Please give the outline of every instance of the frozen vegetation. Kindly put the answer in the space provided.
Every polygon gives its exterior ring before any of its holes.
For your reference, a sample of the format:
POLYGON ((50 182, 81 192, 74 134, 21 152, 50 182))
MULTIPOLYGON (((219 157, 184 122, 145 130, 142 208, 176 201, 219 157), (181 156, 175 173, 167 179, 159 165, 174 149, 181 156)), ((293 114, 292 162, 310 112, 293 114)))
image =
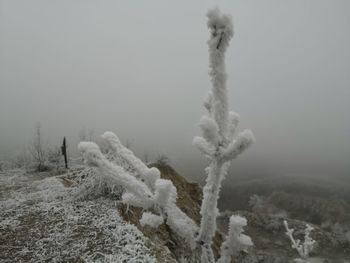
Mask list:
POLYGON ((286 229, 286 234, 289 238, 292 244, 292 248, 296 249, 300 257, 295 260, 296 262, 301 263, 309 263, 309 256, 313 249, 315 245, 316 241, 311 238, 310 235, 311 232, 314 228, 307 224, 305 229, 304 232, 304 241, 302 242, 298 239, 295 240, 293 236, 294 229, 290 229, 286 220, 285 219, 284 224, 284 225, 286 229))
MULTIPOLYGON (((207 174, 206 184, 203 189, 203 198, 201 210, 202 218, 197 239, 201 247, 201 261, 210 263, 215 261, 214 254, 211 246, 216 230, 216 219, 219 213, 217 206, 222 181, 225 177, 231 161, 244 151, 253 143, 254 139, 253 133, 249 130, 245 130, 234 137, 239 120, 239 114, 229 111, 226 83, 225 56, 226 50, 233 35, 233 26, 231 16, 223 14, 217 9, 211 9, 207 14, 208 20, 207 24, 211 34, 208 44, 209 48, 209 53, 210 69, 209 73, 212 83, 212 89, 209 93, 204 105, 208 112, 208 116, 203 116, 200 121, 200 127, 202 131, 202 137, 194 137, 193 144, 210 160, 210 164, 205 170, 207 174)), ((246 224, 246 219, 233 216, 230 221, 230 226, 228 235, 221 248, 221 257, 218 262, 231 262, 231 255, 237 255, 238 252, 245 249, 253 244, 249 236, 242 234, 243 228, 246 224)))
MULTIPOLYGON (((124 204, 140 207, 148 211, 144 212, 140 221, 142 225, 157 227, 164 221, 175 233, 184 239, 192 250, 196 251, 193 255, 193 260, 196 260, 197 253, 200 249, 200 262, 216 262, 211 245, 216 231, 216 218, 218 214, 217 204, 221 183, 227 172, 230 162, 251 145, 254 140, 253 134, 249 129, 238 134, 235 139, 234 135, 239 119, 238 114, 228 111, 228 102, 226 85, 225 58, 225 52, 233 35, 233 27, 231 17, 222 13, 217 9, 208 11, 208 27, 212 35, 208 42, 210 58, 210 73, 213 87, 205 104, 209 116, 203 116, 200 123, 203 137, 196 137, 193 142, 199 149, 211 162, 206 171, 208 173, 207 182, 203 190, 203 197, 201 211, 202 218, 199 226, 180 209, 176 206, 177 190, 170 180, 160 179, 160 172, 154 168, 149 168, 144 164, 128 149, 122 145, 118 137, 111 132, 106 132, 102 136, 109 148, 108 154, 121 157, 136 174, 130 174, 121 166, 110 160, 104 155, 96 144, 92 142, 80 142, 79 147, 86 164, 92 167, 96 167, 103 180, 122 187, 126 190, 122 197, 124 204), (156 211, 154 215, 150 210, 156 211)), ((230 226, 226 241, 222 243, 221 256, 218 261, 222 263, 231 261, 231 256, 236 255, 253 244, 249 236, 243 234, 243 228, 246 224, 246 219, 241 217, 233 216, 230 221, 230 226)))
POLYGON ((79 148, 83 155, 86 164, 97 168, 100 175, 103 181, 109 181, 111 185, 115 185, 122 186, 125 191, 123 194, 122 199, 125 204, 140 207, 144 209, 154 209, 158 214, 153 214, 148 211, 141 219, 142 224, 147 224, 151 226, 155 226, 165 221, 173 231, 181 236, 187 241, 189 246, 194 247, 194 237, 197 227, 191 218, 190 218, 176 206, 177 192, 173 184, 170 180, 160 179, 160 173, 158 169, 154 168, 149 168, 133 155, 133 153, 121 144, 117 136, 111 132, 106 132, 101 137, 106 140, 110 150, 106 156, 102 154, 98 146, 92 142, 80 142, 79 148), (137 174, 137 176, 129 173, 121 166, 112 161, 106 157, 111 155, 120 156, 137 174))
MULTIPOLYGON (((187 256, 182 257, 174 252, 181 243, 181 239, 176 242, 173 231, 164 227, 164 218, 156 215, 155 211, 149 212, 145 211, 138 214, 131 204, 128 211, 120 209, 120 203, 123 193, 121 189, 110 183, 106 183, 98 170, 75 165, 68 172, 58 176, 46 172, 28 174, 23 169, 7 170, 0 173, 0 262, 175 262, 174 257, 179 262, 197 262, 187 256), (136 214, 135 220, 139 220, 140 224, 131 225, 125 221, 125 213, 129 216, 136 214), (151 243, 163 237, 163 241, 156 244, 151 243), (164 235, 164 231, 170 231, 168 236, 164 235), (165 248, 164 244, 170 248, 172 252, 165 248), (145 235, 153 238, 151 242, 145 235)), ((291 247, 290 240, 285 234, 284 215, 271 213, 266 209, 262 210, 256 209, 254 213, 247 212, 223 213, 219 215, 218 231, 225 233, 236 232, 228 235, 231 239, 223 242, 220 261, 227 260, 227 256, 240 250, 242 243, 249 242, 242 232, 243 226, 254 241, 254 247, 248 250, 249 255, 239 254, 235 262, 290 262, 297 257, 297 251, 291 247), (221 222, 222 218, 227 218, 227 225, 221 222)), ((340 259, 335 257, 341 247, 336 235, 323 231, 320 227, 314 226, 314 230, 308 234, 318 241, 314 248, 315 252, 309 254, 308 261, 320 263, 328 262, 345 263, 350 253, 340 259), (314 257, 321 254, 330 260, 314 257)), ((301 246, 305 239, 305 222, 287 219, 293 229, 293 238, 300 241, 301 246)), ((200 207, 187 202, 183 204, 190 209, 185 212, 198 222, 193 212, 199 213, 200 207)), ((200 198, 200 194, 185 186, 181 185, 180 198, 184 201, 184 191, 200 198)), ((117 158, 118 163, 124 163, 117 158)))
MULTIPOLYGON (((0 173, 0 262, 184 262, 221 263, 240 262, 245 263, 272 262, 292 262, 296 255, 283 252, 284 245, 290 241, 300 257, 295 262, 328 262, 321 258, 312 257, 317 245, 330 246, 328 240, 337 240, 311 225, 302 230, 303 240, 299 240, 300 232, 290 228, 286 222, 287 212, 278 209, 265 199, 257 195, 251 196, 250 203, 252 212, 242 211, 219 213, 218 204, 221 187, 232 161, 250 147, 254 140, 253 132, 247 129, 237 134, 237 128, 240 118, 238 114, 229 110, 228 95, 226 84, 225 53, 233 36, 233 26, 231 17, 213 8, 207 14, 210 37, 208 41, 209 53, 209 64, 212 87, 204 104, 207 114, 200 119, 199 126, 203 135, 194 138, 193 143, 208 160, 210 165, 205 169, 207 177, 203 189, 193 183, 189 183, 171 170, 173 180, 167 178, 160 168, 149 166, 136 157, 133 152, 122 144, 117 135, 112 132, 104 132, 99 144, 91 141, 81 141, 78 146, 84 165, 76 164, 69 170, 45 172, 47 161, 58 162, 59 151, 54 150, 50 159, 43 153, 40 126, 37 127, 33 155, 37 165, 36 172, 28 173, 21 169, 12 170, 1 167, 4 171, 0 173), (265 253, 270 250, 283 251, 277 256, 273 253, 265 253), (190 191, 191 199, 183 197, 185 191, 190 191), (319 241, 315 241, 310 235, 316 235, 319 241), (182 203, 191 200, 191 206, 182 203), (266 239, 275 238, 275 243, 266 239), (127 222, 130 218, 134 225, 127 222)), ((334 247, 346 250, 337 243, 334 247)), ((167 168, 163 162, 160 167, 167 168)), ((301 224, 293 220, 294 225, 301 224)))
POLYGON ((74 187, 65 187, 65 181, 58 177, 47 177, 47 174, 41 175, 30 175, 21 170, 2 172, 0 179, 1 190, 0 209, 0 262, 7 262, 146 262, 156 262, 155 258, 151 255, 150 250, 145 244, 146 240, 141 232, 134 226, 127 223, 120 217, 116 208, 116 202, 110 199, 101 197, 93 200, 80 200, 76 197, 76 193, 80 192, 85 183, 78 184, 74 187))

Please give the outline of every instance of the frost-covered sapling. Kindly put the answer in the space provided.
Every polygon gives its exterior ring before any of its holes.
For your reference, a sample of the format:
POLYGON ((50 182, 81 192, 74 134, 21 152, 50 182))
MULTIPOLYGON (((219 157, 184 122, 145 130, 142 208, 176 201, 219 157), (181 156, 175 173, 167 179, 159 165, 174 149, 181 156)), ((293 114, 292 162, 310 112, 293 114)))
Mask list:
MULTIPOLYGON (((202 250, 201 262, 214 262, 215 260, 211 246, 213 237, 216 230, 216 220, 218 213, 217 203, 222 180, 224 179, 231 161, 244 151, 253 143, 254 139, 253 133, 249 130, 245 130, 233 138, 239 121, 239 114, 229 111, 228 99, 226 86, 225 53, 230 40, 233 36, 233 26, 231 16, 223 14, 217 9, 212 9, 207 13, 208 21, 207 25, 211 33, 208 43, 209 49, 209 63, 212 86, 204 105, 208 112, 208 115, 202 117, 199 125, 203 134, 194 138, 193 143, 210 161, 210 165, 205 170, 207 174, 206 184, 203 190, 203 199, 200 213, 202 216, 199 233, 197 241, 202 250)), ((229 234, 225 242, 227 247, 235 247, 242 241, 242 245, 252 245, 252 242, 243 242, 243 240, 235 236, 238 232, 232 230, 231 233, 234 237, 229 234)), ((223 249, 224 254, 219 262, 228 262, 229 253, 233 253, 236 249, 223 249)), ((236 217, 232 222, 237 222, 236 217)))
POLYGON ((284 225, 286 229, 286 234, 289 238, 292 244, 292 248, 296 249, 300 257, 301 258, 295 259, 295 262, 300 263, 306 263, 310 262, 308 260, 310 252, 312 251, 316 242, 310 235, 311 231, 315 228, 307 224, 305 229, 304 232, 304 241, 302 244, 300 239, 295 240, 293 236, 294 229, 290 229, 286 220, 284 220, 284 225))

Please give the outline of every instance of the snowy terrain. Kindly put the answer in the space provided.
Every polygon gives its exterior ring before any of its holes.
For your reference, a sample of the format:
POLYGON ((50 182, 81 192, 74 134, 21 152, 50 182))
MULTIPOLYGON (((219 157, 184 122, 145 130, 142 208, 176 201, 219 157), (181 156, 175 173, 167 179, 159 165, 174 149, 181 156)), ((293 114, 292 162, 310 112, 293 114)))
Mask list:
MULTIPOLYGON (((184 252, 183 242, 170 232, 164 223, 156 229, 141 226, 139 221, 142 214, 142 209, 120 206, 120 193, 117 189, 113 192, 104 192, 103 184, 95 185, 96 175, 92 169, 78 166, 61 175, 54 176, 54 172, 28 174, 23 170, 8 170, 0 173, 0 262, 175 262, 181 259, 173 256, 184 252)), ((255 246, 249 251, 250 256, 239 262, 263 262, 267 263, 274 262, 286 263, 297 257, 297 253, 291 248, 289 240, 284 233, 283 222, 284 218, 276 215, 242 211, 238 213, 244 215, 248 221, 247 232, 252 238, 255 246)), ((178 206, 199 224, 201 191, 197 184, 189 182, 170 167, 158 165, 162 177, 173 181, 179 191, 178 206)), ((317 247, 310 262, 329 262, 349 262, 349 246, 343 243, 335 233, 327 232, 316 226, 312 235, 317 241, 317 247)), ((226 233, 227 224, 232 212, 219 216, 218 226, 221 232, 226 233)), ((305 222, 296 220, 288 219, 292 227, 298 229, 297 236, 302 238, 302 230, 305 226, 305 222)), ((218 236, 214 241, 217 251, 221 245, 218 236)))
POLYGON ((150 248, 146 245, 148 241, 136 227, 127 223, 119 216, 115 201, 102 197, 91 200, 81 200, 77 197, 78 187, 72 187, 71 182, 56 176, 50 176, 46 173, 32 174, 27 174, 22 170, 13 170, 0 173, 0 262, 7 262, 156 262, 155 257, 151 255, 150 248))

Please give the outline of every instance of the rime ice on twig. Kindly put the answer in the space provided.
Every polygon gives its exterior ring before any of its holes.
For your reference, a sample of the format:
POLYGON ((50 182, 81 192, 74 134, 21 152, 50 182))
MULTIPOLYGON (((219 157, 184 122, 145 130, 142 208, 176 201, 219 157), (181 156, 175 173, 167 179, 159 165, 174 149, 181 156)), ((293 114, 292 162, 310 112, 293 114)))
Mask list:
MULTIPOLYGON (((208 41, 209 53, 209 74, 211 78, 212 88, 204 105, 208 112, 208 115, 201 118, 199 126, 202 132, 202 137, 198 136, 194 138, 193 143, 211 162, 206 169, 207 175, 206 184, 203 190, 203 199, 201 209, 202 218, 197 243, 202 247, 202 262, 215 262, 211 247, 212 239, 216 230, 216 220, 218 212, 217 205, 221 183, 227 172, 230 162, 250 146, 254 140, 253 134, 249 129, 239 133, 236 138, 233 137, 239 121, 239 114, 229 111, 226 83, 227 78, 225 67, 225 52, 233 35, 233 26, 231 17, 222 13, 217 9, 213 9, 207 12, 208 21, 207 25, 211 33, 211 37, 208 41)), ((232 230, 227 238, 225 242, 225 247, 236 246, 242 242, 242 245, 252 245, 252 242, 245 242, 239 236, 238 232, 232 230)), ((230 262, 223 258, 229 258, 229 253, 233 253, 236 249, 232 248, 221 251, 225 254, 220 258, 220 262, 230 262)), ((237 221, 233 218, 233 223, 237 221)))
POLYGON ((159 170, 153 167, 149 168, 139 159, 133 154, 134 153, 122 144, 117 136, 112 132, 105 132, 101 137, 106 141, 109 147, 114 153, 114 154, 118 155, 124 159, 130 166, 132 166, 139 175, 143 180, 150 188, 154 189, 156 180, 160 178, 160 174, 159 170))
POLYGON ((292 248, 296 249, 298 253, 301 258, 300 259, 296 259, 295 261, 301 263, 308 263, 309 254, 313 249, 316 241, 311 238, 310 235, 311 231, 315 228, 307 224, 306 227, 304 231, 304 240, 303 244, 299 239, 295 240, 293 236, 294 229, 290 229, 286 220, 284 220, 284 225, 286 229, 286 234, 289 238, 292 244, 292 248))

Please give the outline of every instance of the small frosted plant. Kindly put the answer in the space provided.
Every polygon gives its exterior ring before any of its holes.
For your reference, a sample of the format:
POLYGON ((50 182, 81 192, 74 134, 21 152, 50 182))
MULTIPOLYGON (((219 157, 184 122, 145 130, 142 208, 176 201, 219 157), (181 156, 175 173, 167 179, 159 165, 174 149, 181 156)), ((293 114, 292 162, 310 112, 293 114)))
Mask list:
POLYGON ((308 258, 309 258, 309 254, 313 249, 316 242, 316 241, 311 238, 310 235, 311 231, 315 228, 307 224, 305 229, 304 232, 304 240, 303 244, 299 239, 295 240, 293 236, 294 229, 290 229, 286 220, 284 220, 284 225, 286 229, 286 234, 289 238, 292 244, 292 248, 296 249, 300 257, 301 258, 295 259, 295 262, 300 263, 309 263, 308 258))
MULTIPOLYGON (((228 98, 226 85, 225 54, 227 48, 230 40, 233 36, 233 26, 231 17, 221 13, 218 9, 214 9, 207 12, 208 22, 207 24, 211 34, 208 44, 209 48, 210 73, 212 88, 204 104, 208 114, 202 117, 199 125, 203 134, 194 138, 193 143, 209 160, 210 164, 205 170, 207 174, 206 184, 203 189, 203 199, 201 209, 202 218, 197 241, 202 250, 201 257, 201 262, 215 262, 214 256, 211 246, 213 237, 216 231, 216 220, 218 213, 217 203, 222 181, 226 174, 231 161, 248 148, 253 143, 254 139, 253 133, 249 130, 245 130, 234 137, 235 132, 239 121, 239 114, 229 111, 228 98)), ((231 230, 226 240, 223 245, 227 248, 222 249, 223 254, 219 262, 230 262, 230 257, 237 249, 241 241, 244 246, 252 245, 251 241, 240 239, 237 231, 231 230)), ((234 225, 239 221, 236 217, 230 220, 230 226, 235 229, 234 225)), ((240 224, 241 230, 244 224, 240 224)))
POLYGON ((245 250, 248 247, 253 245, 251 238, 243 233, 244 231, 243 227, 247 226, 247 220, 243 217, 234 215, 230 217, 229 228, 229 232, 227 237, 221 247, 220 254, 220 259, 216 263, 227 263, 231 262, 231 255, 237 255, 241 251, 245 250))

